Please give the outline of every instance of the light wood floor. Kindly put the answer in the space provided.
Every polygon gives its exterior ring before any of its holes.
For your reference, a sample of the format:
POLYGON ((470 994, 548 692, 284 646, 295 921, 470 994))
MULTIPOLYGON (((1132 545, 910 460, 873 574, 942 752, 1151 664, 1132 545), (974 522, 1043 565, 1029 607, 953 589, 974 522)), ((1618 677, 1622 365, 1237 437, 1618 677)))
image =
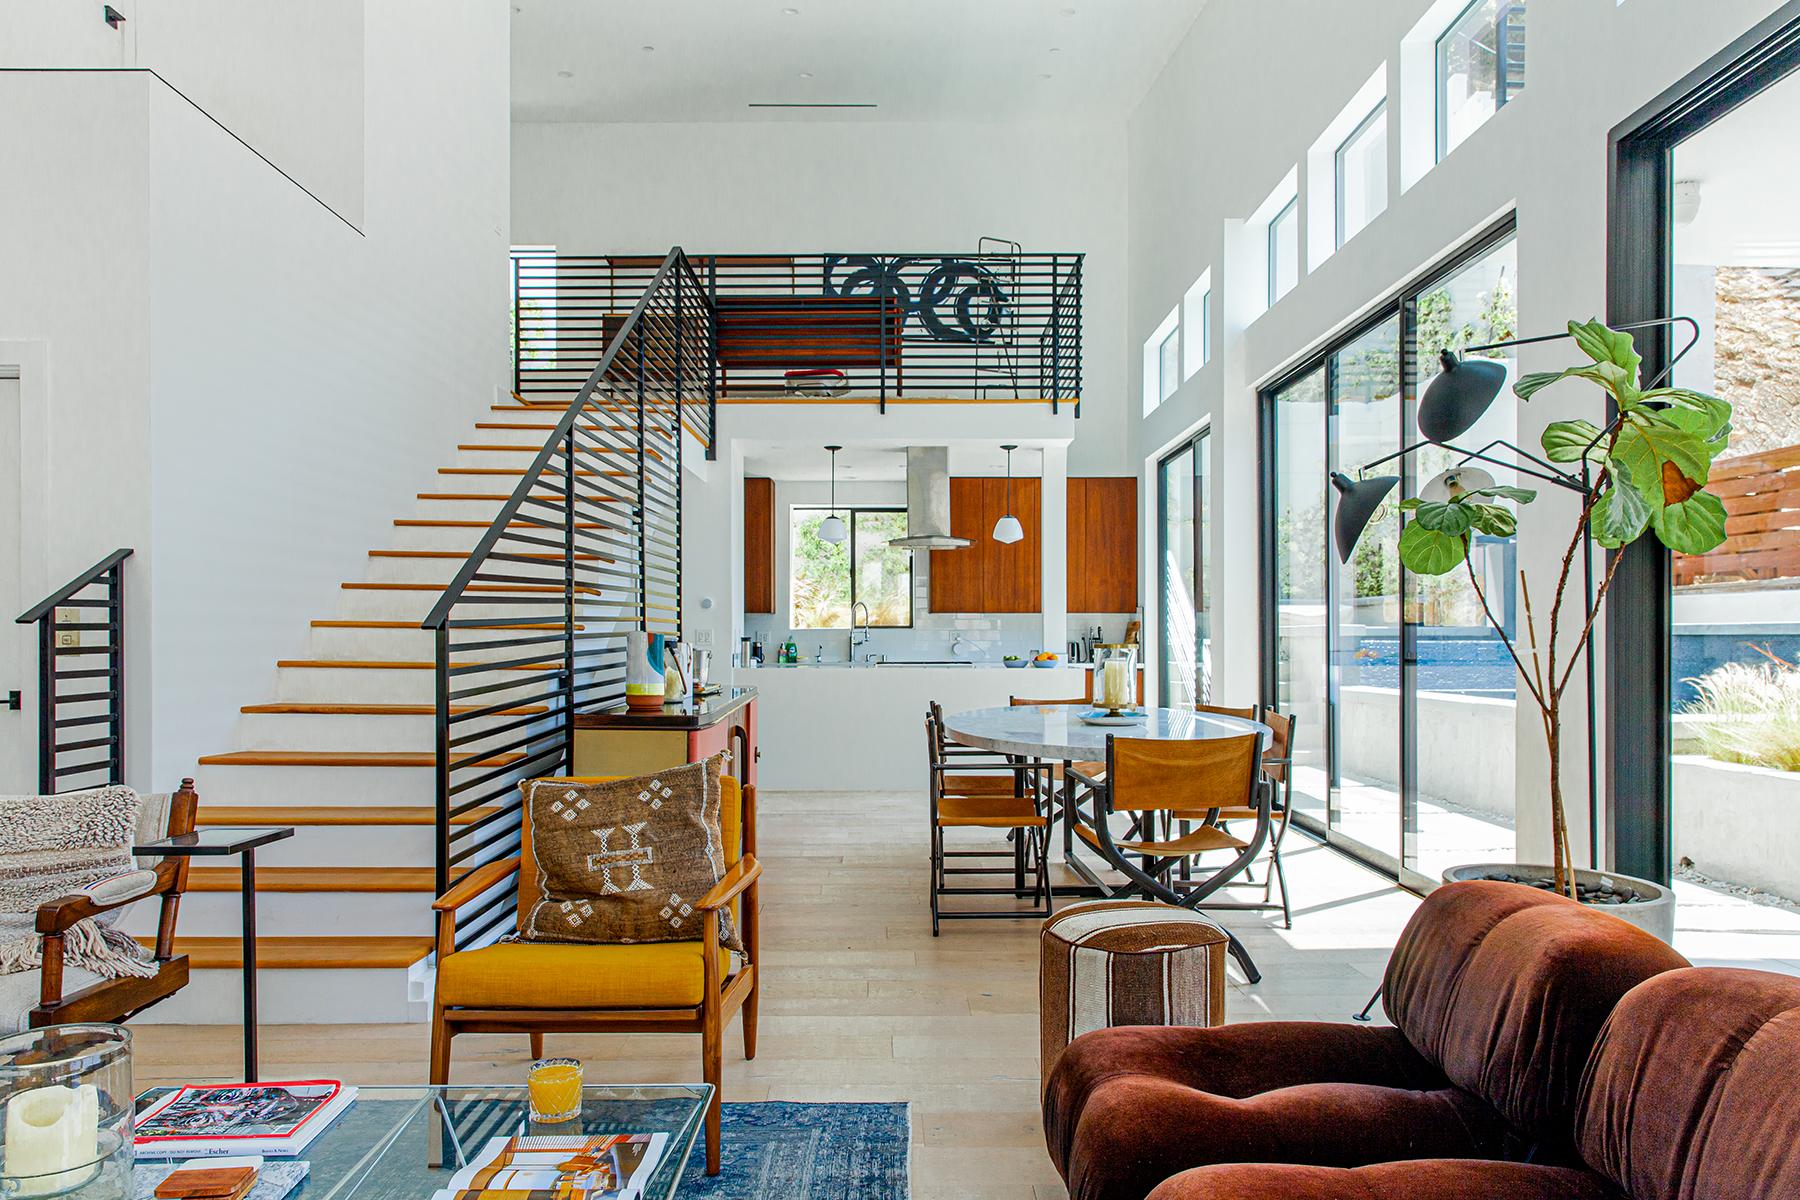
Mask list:
MULTIPOLYGON (((1037 930, 1035 921, 950 922, 932 939, 927 908, 923 798, 904 794, 775 793, 761 797, 760 856, 764 862, 764 994, 758 1059, 746 1064, 735 1023, 727 1038, 725 1100, 911 1101, 915 1200, 1050 1200, 1066 1195, 1044 1151, 1038 1113, 1037 930)), ((1416 904, 1415 898, 1297 833, 1288 842, 1289 878, 1295 892, 1295 928, 1283 932, 1277 915, 1228 914, 1223 918, 1246 943, 1265 975, 1254 988, 1234 980, 1227 997, 1230 1020, 1347 1019, 1375 989, 1394 938, 1416 904)), ((427 1030, 422 1026, 271 1026, 262 1037, 263 1077, 330 1076, 370 1084, 418 1082, 425 1074, 427 1030)), ((698 1078, 698 1039, 691 1036, 550 1036, 549 1052, 581 1056, 591 1081, 683 1081, 698 1078)), ((137 1025, 137 1085, 232 1078, 240 1051, 235 1028, 137 1025)), ((457 1082, 519 1081, 528 1053, 524 1037, 471 1035, 457 1039, 453 1078, 457 1082)))

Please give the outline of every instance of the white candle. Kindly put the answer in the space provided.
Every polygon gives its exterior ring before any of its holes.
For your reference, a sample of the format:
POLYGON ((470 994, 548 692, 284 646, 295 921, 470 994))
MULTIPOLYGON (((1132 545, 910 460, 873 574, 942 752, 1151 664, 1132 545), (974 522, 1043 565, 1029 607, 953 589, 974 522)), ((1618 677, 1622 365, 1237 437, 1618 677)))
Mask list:
POLYGON ((98 1092, 92 1083, 73 1087, 56 1085, 27 1090, 14 1096, 8 1104, 4 1138, 4 1175, 20 1179, 19 1194, 36 1196, 78 1183, 76 1168, 86 1167, 97 1159, 98 1092))
POLYGON ((1113 709, 1129 707, 1130 702, 1130 692, 1126 661, 1122 659, 1112 659, 1103 664, 1101 698, 1102 706, 1113 709))

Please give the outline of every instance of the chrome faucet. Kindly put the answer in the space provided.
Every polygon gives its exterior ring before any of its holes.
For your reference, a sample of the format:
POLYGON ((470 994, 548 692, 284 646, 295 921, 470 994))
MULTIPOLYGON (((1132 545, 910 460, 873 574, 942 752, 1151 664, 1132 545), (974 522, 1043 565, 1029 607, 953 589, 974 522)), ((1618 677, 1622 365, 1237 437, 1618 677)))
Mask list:
POLYGON ((855 665, 857 648, 868 643, 870 635, 870 611, 865 602, 858 601, 852 606, 851 617, 851 629, 849 638, 847 658, 851 664, 855 665), (856 614, 860 608, 862 614, 861 635, 859 638, 856 614))

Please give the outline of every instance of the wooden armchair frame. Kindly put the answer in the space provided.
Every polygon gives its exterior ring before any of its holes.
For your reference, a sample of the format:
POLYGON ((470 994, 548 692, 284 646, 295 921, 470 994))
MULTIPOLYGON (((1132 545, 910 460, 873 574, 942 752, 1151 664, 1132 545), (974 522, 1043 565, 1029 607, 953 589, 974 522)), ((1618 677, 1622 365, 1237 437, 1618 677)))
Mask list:
MULTIPOLYGON (((75 1022, 122 1022, 186 986, 190 973, 188 957, 174 952, 175 926, 180 900, 188 880, 189 858, 168 855, 155 864, 156 883, 144 893, 111 903, 98 903, 88 894, 64 897, 39 906, 35 929, 42 939, 39 1004, 29 1014, 30 1028, 75 1022), (64 996, 65 935, 78 921, 146 900, 153 895, 161 898, 154 956, 159 970, 151 977, 128 976, 96 982, 64 996)), ((171 795, 166 832, 170 837, 190 833, 195 829, 198 801, 191 777, 183 779, 179 789, 171 795)))
MULTIPOLYGON (((720 1169, 723 1039, 725 1025, 742 1010, 745 1059, 756 1058, 759 987, 758 964, 760 939, 759 886, 762 868, 756 858, 755 785, 741 784, 742 856, 694 907, 702 914, 703 993, 700 1006, 675 1008, 539 1009, 446 1006, 434 998, 430 1056, 430 1083, 448 1084, 453 1037, 463 1033, 528 1033, 532 1058, 542 1057, 545 1033, 697 1033, 701 1034, 703 1077, 714 1089, 705 1117, 707 1175, 716 1175, 720 1169), (719 913, 740 897, 743 967, 727 980, 721 969, 719 913)), ((437 962, 455 953, 457 912, 518 873, 523 859, 517 854, 473 868, 435 900, 437 962)))

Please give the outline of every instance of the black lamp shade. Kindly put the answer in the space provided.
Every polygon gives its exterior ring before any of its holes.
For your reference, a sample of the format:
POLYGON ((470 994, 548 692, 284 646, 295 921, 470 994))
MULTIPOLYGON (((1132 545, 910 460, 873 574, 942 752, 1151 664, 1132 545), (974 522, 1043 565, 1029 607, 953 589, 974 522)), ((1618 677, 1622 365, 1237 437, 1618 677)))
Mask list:
POLYGON ((1334 539, 1340 562, 1347 563, 1368 524, 1388 494, 1399 482, 1399 476, 1387 475, 1354 480, 1340 472, 1332 472, 1329 479, 1340 495, 1334 522, 1334 539))
POLYGON ((1503 388, 1508 368, 1504 362, 1481 358, 1461 360, 1446 350, 1441 357, 1444 370, 1429 383, 1419 404, 1418 424, 1421 434, 1432 443, 1446 443, 1460 436, 1476 424, 1503 388))

